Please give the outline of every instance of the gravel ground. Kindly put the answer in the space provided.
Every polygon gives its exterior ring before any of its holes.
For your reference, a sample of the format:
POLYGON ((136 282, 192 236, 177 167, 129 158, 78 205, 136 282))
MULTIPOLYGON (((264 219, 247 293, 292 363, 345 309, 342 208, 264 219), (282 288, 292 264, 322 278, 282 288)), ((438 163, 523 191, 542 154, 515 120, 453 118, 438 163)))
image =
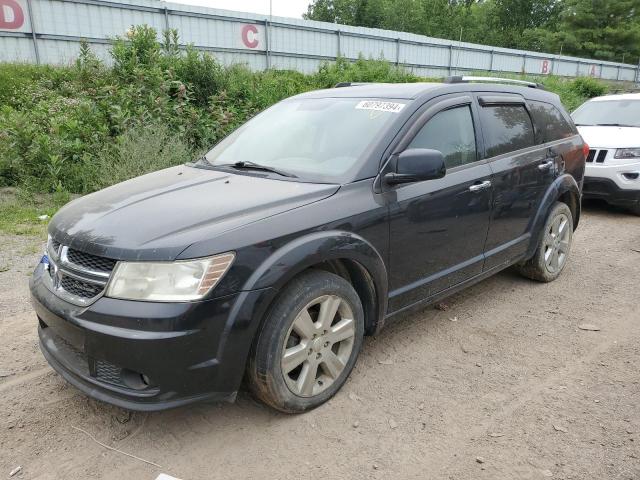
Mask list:
POLYGON ((242 392, 235 404, 201 405, 151 414, 130 413, 89 399, 68 385, 48 367, 38 349, 35 318, 28 301, 27 278, 41 251, 41 239, 0 236, 0 417, 0 478, 7 478, 14 467, 22 468, 13 478, 43 479, 56 478, 154 479, 162 472, 184 479, 260 478, 421 479, 640 479, 640 337, 638 305, 640 278, 640 218, 598 204, 586 206, 565 273, 553 284, 539 284, 521 278, 508 270, 444 301, 447 310, 428 308, 403 316, 374 338, 367 338, 360 360, 346 385, 328 404, 304 415, 285 416, 257 403, 242 392), (104 444, 140 458, 136 459, 103 447, 77 428, 82 429, 104 444), (584 323, 599 326, 599 332, 579 329, 584 323))

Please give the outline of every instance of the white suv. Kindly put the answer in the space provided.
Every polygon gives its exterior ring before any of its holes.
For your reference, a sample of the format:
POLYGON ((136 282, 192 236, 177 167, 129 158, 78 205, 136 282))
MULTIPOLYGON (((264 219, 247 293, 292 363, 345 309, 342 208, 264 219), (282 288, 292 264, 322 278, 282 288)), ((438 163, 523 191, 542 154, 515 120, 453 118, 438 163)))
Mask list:
POLYGON ((625 207, 640 216, 640 93, 631 93, 605 96, 594 98, 586 102, 573 112, 572 117, 581 135, 590 148, 587 159, 583 192, 585 198, 601 198, 612 204, 625 207))

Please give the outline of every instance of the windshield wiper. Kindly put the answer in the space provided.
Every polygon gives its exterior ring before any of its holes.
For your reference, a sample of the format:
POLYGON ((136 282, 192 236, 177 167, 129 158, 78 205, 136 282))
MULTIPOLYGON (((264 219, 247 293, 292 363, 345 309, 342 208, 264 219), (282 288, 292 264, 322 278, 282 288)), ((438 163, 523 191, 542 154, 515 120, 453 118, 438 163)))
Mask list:
POLYGON ((277 174, 281 176, 292 178, 298 178, 297 176, 291 173, 287 172, 271 167, 259 164, 254 162, 248 161, 239 161, 232 164, 225 164, 215 165, 213 166, 225 167, 229 167, 237 169, 256 170, 265 171, 277 174))
POLYGON ((595 125, 598 126, 608 126, 627 127, 637 127, 634 125, 625 124, 615 123, 599 123, 595 125))

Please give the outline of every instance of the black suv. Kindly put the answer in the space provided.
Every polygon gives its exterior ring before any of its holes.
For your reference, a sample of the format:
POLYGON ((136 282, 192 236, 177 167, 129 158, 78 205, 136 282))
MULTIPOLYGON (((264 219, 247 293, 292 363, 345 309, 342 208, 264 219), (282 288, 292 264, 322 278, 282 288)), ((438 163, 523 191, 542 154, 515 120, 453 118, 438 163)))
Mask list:
POLYGON ((284 412, 300 412, 318 406, 337 392, 354 366, 365 336, 377 332, 385 322, 412 307, 425 306, 514 264, 528 277, 541 281, 555 280, 565 266, 574 230, 579 220, 585 156, 584 143, 556 96, 532 85, 488 84, 455 77, 444 83, 384 84, 350 84, 291 97, 262 112, 219 143, 199 161, 141 176, 73 201, 58 212, 51 221, 46 253, 31 278, 32 299, 39 321, 40 348, 48 361, 65 379, 90 396, 131 410, 158 410, 201 400, 234 399, 244 377, 255 396, 284 412))

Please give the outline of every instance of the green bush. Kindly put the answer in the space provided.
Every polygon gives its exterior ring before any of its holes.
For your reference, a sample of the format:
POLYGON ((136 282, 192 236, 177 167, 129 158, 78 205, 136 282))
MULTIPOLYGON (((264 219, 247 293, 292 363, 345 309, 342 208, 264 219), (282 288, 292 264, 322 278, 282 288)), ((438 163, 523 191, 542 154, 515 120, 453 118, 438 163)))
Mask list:
POLYGON ((590 77, 581 77, 574 79, 569 79, 558 77, 551 76, 545 77, 541 80, 545 88, 558 94, 567 110, 572 111, 590 98, 605 94, 609 89, 607 84, 603 82, 590 77))
POLYGON ((153 171, 184 163, 192 160, 192 152, 188 145, 172 134, 168 126, 158 123, 137 126, 125 132, 116 138, 115 142, 105 145, 101 151, 97 154, 96 163, 91 171, 95 171, 96 176, 90 184, 92 189, 98 189, 153 171))
MULTIPOLYGON (((214 57, 191 48, 180 52, 176 30, 165 31, 162 43, 158 42, 156 30, 144 25, 131 28, 123 38, 114 39, 111 51, 113 66, 109 67, 98 60, 86 43, 81 44, 79 59, 71 67, 57 67, 9 64, 0 64, 0 186, 17 186, 32 192, 86 193, 147 172, 196 158, 236 127, 261 110, 286 97, 318 88, 329 88, 342 81, 381 82, 412 82, 425 80, 386 61, 360 58, 355 63, 340 57, 336 62, 323 64, 315 74, 276 70, 253 72, 243 65, 222 66, 214 57)), ((606 85, 593 79, 565 80, 548 76, 543 80, 548 89, 558 92, 569 109, 575 108, 586 99, 606 91, 606 85)))
POLYGON ((582 96, 586 98, 591 98, 603 95, 607 92, 606 86, 602 83, 591 77, 581 77, 576 79, 572 81, 571 87, 577 94, 582 96))

